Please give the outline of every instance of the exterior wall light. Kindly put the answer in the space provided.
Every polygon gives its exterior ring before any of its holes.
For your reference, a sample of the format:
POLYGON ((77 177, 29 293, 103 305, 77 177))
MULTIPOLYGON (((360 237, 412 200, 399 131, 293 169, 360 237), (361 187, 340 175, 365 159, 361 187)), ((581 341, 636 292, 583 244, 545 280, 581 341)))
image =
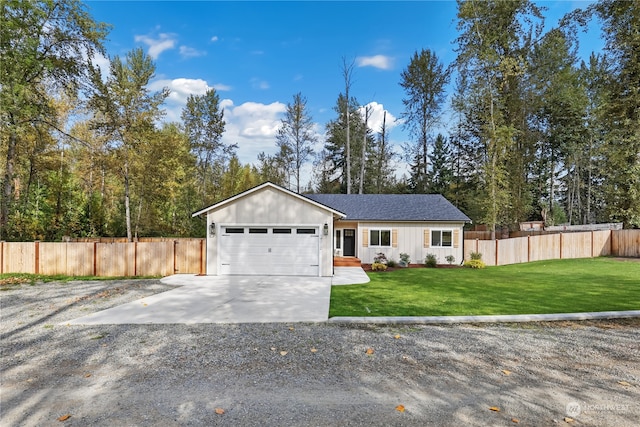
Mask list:
POLYGON ((323 232, 324 236, 328 236, 329 231, 329 227, 327 223, 325 223, 323 227, 323 232))
POLYGON ((209 233, 210 237, 214 237, 216 234, 216 227, 215 223, 212 222, 209 226, 209 233))

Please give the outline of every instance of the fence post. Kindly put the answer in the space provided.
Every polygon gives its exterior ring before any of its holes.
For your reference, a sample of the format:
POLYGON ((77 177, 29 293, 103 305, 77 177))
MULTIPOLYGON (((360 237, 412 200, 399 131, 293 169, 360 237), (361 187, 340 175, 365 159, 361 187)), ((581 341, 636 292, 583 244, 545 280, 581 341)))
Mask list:
POLYGON ((133 275, 134 277, 137 276, 137 257, 138 247, 138 243, 137 238, 136 241, 134 243, 134 268, 133 275))
POLYGON ((201 275, 204 274, 203 269, 203 255, 204 247, 203 249, 204 243, 204 239, 200 240, 200 252, 199 261, 200 263, 199 272, 201 275))
POLYGON ((495 265, 498 266, 499 264, 499 240, 497 239, 494 240, 495 244, 495 265))
POLYGON ((563 259, 563 233, 560 233, 559 239, 560 239, 560 245, 559 252, 560 250, 559 259, 563 259))
POLYGON ((0 274, 3 274, 4 272, 4 244, 5 242, 4 241, 0 241, 0 274))
POLYGON ((93 276, 97 276, 97 242, 94 241, 93 244, 93 276))
POLYGON ((39 241, 36 241, 34 242, 35 246, 34 251, 35 259, 35 263, 34 268, 36 276, 38 274, 39 274, 40 257, 39 248, 39 241))
POLYGON ((593 259, 594 255, 594 232, 592 229, 591 234, 591 256, 593 259))
POLYGON ((531 235, 528 235, 527 238, 527 260, 528 264, 530 262, 531 254, 531 244, 530 239, 531 241, 531 235))
POLYGON ((171 274, 176 274, 177 270, 177 246, 178 242, 179 241, 175 240, 173 242, 173 273, 171 274))

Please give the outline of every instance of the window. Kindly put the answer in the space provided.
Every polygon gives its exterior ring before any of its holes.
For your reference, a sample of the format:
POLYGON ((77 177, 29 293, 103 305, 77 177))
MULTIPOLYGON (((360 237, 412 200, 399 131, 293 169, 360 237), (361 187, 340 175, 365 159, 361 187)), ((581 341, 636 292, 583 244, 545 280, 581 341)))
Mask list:
POLYGON ((370 230, 370 246, 391 247, 391 230, 385 229, 379 230, 370 230))
POLYGON ((431 235, 431 246, 436 247, 452 247, 452 234, 453 234, 451 230, 432 230, 431 235))
POLYGON ((273 234, 291 234, 292 230, 289 228, 274 228, 273 230, 273 234))
POLYGON ((341 249, 341 230, 336 230, 335 233, 336 233, 335 242, 335 248, 337 249, 341 249))
POLYGON ((314 228, 300 228, 296 230, 297 235, 298 234, 316 234, 316 229, 314 228))
POLYGON ((267 234, 268 232, 267 228, 249 228, 249 233, 252 234, 267 234))
POLYGON ((240 228, 226 227, 225 230, 226 233, 235 234, 240 234, 244 233, 244 228, 240 228))

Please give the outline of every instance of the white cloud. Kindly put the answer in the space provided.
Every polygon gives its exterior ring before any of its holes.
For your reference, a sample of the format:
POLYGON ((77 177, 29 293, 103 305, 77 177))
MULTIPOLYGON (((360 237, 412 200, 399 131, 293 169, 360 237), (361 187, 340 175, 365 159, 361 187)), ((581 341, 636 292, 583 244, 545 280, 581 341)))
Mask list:
POLYGON ((255 89, 266 90, 270 88, 270 87, 269 83, 263 80, 261 80, 257 78, 252 78, 250 81, 253 88, 255 89))
POLYGON ((217 42, 219 40, 218 36, 214 36, 210 38, 211 42, 217 42))
POLYGON ((265 104, 253 102, 246 102, 236 107, 231 99, 225 99, 220 102, 220 106, 224 108, 225 130, 221 141, 226 144, 238 144, 237 154, 240 162, 244 164, 248 163, 255 164, 257 160, 257 154, 261 152, 272 154, 276 152, 275 138, 283 114, 286 110, 286 105, 279 102, 274 102, 270 104, 265 104))
MULTIPOLYGON (((97 66, 100 70, 103 81, 106 81, 106 79, 110 73, 110 60, 99 52, 96 52, 92 58, 91 63, 95 66, 97 66)), ((83 51, 83 56, 87 59, 87 53, 83 51)))
POLYGON ((393 59, 390 57, 382 55, 377 55, 373 56, 362 56, 356 58, 356 65, 359 67, 364 67, 369 66, 380 69, 387 70, 391 69, 393 65, 393 59))
POLYGON ((148 52, 152 59, 157 59, 162 52, 169 49, 173 49, 176 44, 176 40, 174 34, 163 33, 159 33, 157 40, 151 37, 146 35, 136 35, 133 39, 137 42, 141 42, 145 44, 149 47, 148 52))
POLYGON ((182 45, 179 48, 179 52, 182 57, 186 58, 197 57, 206 55, 206 51, 200 51, 194 48, 189 47, 182 45))
POLYGON ((232 89, 232 87, 228 85, 222 84, 214 84, 213 87, 216 91, 231 91, 232 89))
POLYGON ((386 111, 386 118, 385 125, 388 132, 401 123, 388 111, 385 110, 383 105, 376 102, 371 102, 366 105, 358 109, 363 118, 364 116, 366 107, 369 107, 368 127, 373 130, 374 134, 380 132, 381 130, 384 118, 384 112, 386 111))
MULTIPOLYGON (((159 91, 166 87, 170 90, 169 97, 165 100, 164 107, 166 114, 164 120, 170 122, 177 122, 182 121, 180 117, 187 100, 190 95, 202 95, 212 88, 205 80, 197 79, 178 78, 176 79, 161 79, 151 82, 148 86, 149 91, 159 91)), ((218 90, 215 86, 225 86, 223 85, 215 85, 212 87, 218 90)))

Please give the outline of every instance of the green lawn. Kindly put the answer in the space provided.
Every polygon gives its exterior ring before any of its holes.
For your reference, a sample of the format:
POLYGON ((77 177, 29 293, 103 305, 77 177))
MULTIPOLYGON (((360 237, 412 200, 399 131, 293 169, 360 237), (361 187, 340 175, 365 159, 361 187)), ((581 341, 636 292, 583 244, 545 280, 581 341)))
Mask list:
POLYGON ((640 262, 615 260, 610 258, 581 259, 545 261, 496 267, 477 270, 467 268, 447 269, 443 268, 433 269, 422 268, 402 269, 389 272, 369 272, 371 282, 363 285, 333 286, 331 296, 330 316, 420 316, 522 314, 532 314, 626 310, 640 310, 640 262))

